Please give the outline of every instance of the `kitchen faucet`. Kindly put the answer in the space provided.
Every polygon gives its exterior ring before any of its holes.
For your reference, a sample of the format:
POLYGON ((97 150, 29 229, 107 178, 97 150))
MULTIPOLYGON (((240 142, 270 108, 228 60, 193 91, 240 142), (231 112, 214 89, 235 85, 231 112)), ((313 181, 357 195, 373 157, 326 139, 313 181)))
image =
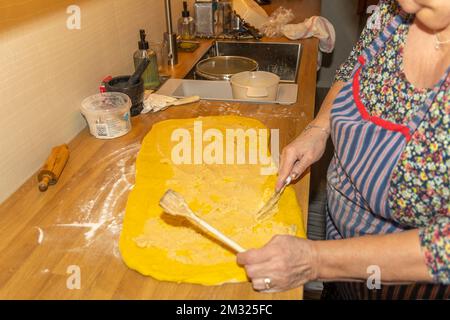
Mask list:
POLYGON ((168 46, 168 61, 169 65, 173 66, 177 64, 178 64, 177 35, 173 32, 172 15, 171 4, 171 0, 165 0, 165 10, 166 18, 167 30, 164 34, 164 39, 166 42, 168 46))

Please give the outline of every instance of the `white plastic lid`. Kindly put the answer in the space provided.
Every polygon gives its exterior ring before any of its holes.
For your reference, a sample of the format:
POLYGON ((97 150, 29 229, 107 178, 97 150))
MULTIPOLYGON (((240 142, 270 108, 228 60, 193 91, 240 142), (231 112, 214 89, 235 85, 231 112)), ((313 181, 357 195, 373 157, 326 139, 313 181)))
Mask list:
POLYGON ((276 85, 280 82, 279 76, 273 73, 262 71, 256 71, 252 72, 242 72, 235 75, 231 78, 231 82, 239 86, 250 87, 256 87, 260 88, 263 87, 268 87, 276 85))
POLYGON ((93 95, 83 100, 81 109, 83 114, 88 114, 92 113, 99 114, 103 114, 129 111, 132 105, 131 100, 127 94, 116 92, 107 92, 93 95))

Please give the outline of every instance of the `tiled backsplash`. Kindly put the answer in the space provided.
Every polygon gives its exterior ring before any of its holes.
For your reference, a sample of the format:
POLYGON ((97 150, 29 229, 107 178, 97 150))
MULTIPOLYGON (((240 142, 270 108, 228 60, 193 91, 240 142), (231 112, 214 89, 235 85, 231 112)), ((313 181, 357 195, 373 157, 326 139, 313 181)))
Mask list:
MULTIPOLYGON (((140 28, 145 28, 151 40, 161 40, 165 27, 164 0, 84 0, 76 2, 61 0, 38 0, 18 1, 0 0, 0 140, 0 203, 4 200, 40 168, 53 146, 68 142, 85 127, 85 123, 79 112, 80 104, 83 98, 97 92, 100 81, 107 75, 129 74, 133 71, 132 54, 136 49, 140 28), (69 30, 66 25, 69 15, 66 11, 71 4, 77 4, 81 10, 81 30, 69 30)), ((181 11, 182 1, 172 0, 175 27, 176 19, 181 11)))

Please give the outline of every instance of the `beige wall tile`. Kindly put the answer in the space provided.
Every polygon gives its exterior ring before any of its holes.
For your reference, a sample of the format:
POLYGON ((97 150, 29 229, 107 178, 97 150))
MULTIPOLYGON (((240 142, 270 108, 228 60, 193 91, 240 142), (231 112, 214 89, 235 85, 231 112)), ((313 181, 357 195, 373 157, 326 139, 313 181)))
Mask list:
MULTIPOLYGON (((85 122, 79 112, 80 104, 84 98, 97 92, 100 81, 107 75, 130 74, 133 70, 132 54, 137 48, 139 29, 146 28, 151 40, 161 40, 165 29, 164 0, 85 0, 77 1, 55 0, 36 0, 20 1, 0 0, 0 113, 0 203, 4 200, 38 170, 47 157, 53 146, 68 142, 85 127, 85 122), (66 29, 67 7, 73 3, 81 7, 81 30, 70 30, 66 29)), ((182 7, 182 0, 172 0, 174 28, 182 7)))

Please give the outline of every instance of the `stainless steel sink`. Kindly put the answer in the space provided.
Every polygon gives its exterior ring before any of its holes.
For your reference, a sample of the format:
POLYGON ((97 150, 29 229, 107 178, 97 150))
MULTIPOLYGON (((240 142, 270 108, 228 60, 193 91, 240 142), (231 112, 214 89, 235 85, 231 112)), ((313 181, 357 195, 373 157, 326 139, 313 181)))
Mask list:
MULTIPOLYGON (((301 44, 289 43, 263 42, 231 41, 216 41, 203 58, 215 56, 244 56, 256 60, 259 65, 259 70, 272 72, 280 76, 282 82, 296 83, 300 65, 302 48, 301 44)), ((205 79, 200 78, 195 74, 195 66, 185 78, 188 79, 205 79)))

